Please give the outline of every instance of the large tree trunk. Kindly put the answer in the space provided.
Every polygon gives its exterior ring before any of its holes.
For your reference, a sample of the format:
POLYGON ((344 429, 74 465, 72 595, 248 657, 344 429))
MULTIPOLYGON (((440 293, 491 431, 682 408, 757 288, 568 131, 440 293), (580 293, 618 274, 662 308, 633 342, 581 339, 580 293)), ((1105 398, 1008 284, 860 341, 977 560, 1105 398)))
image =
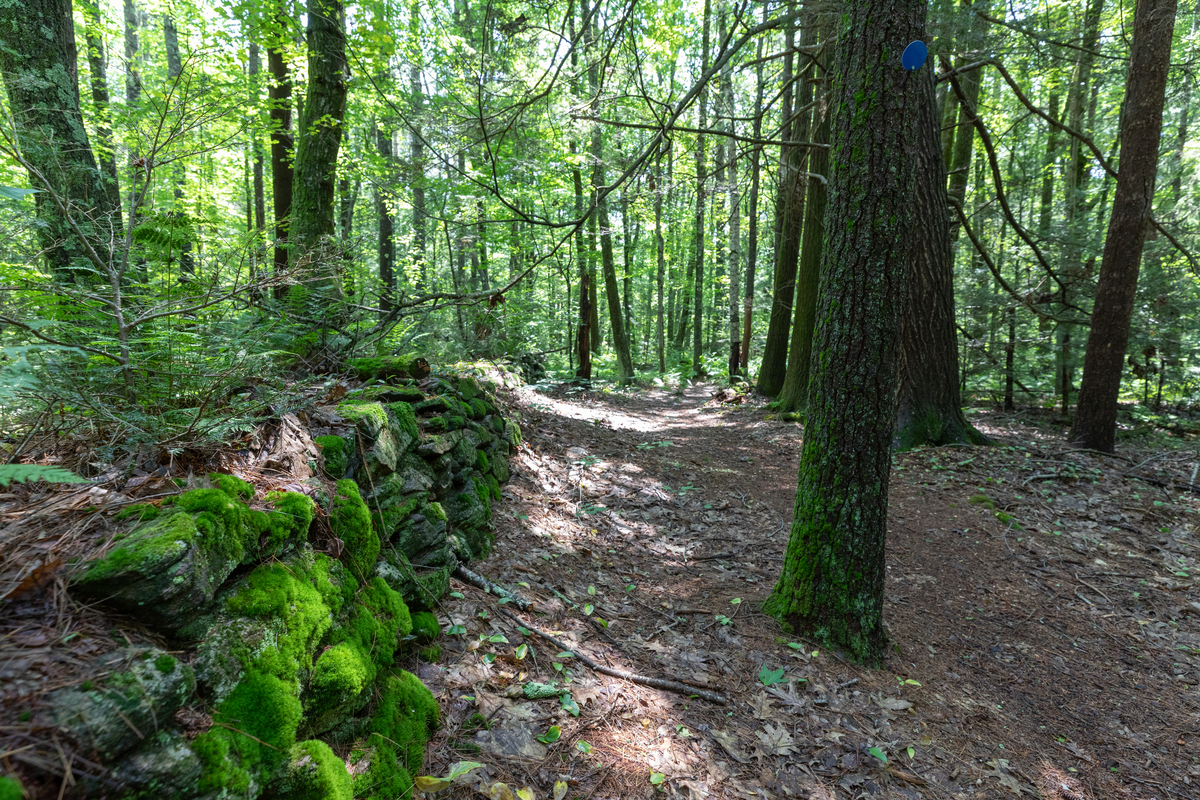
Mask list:
POLYGON ((910 79, 918 82, 918 137, 910 152, 916 168, 912 197, 915 216, 910 238, 912 248, 904 314, 901 325, 895 444, 901 451, 922 445, 943 445, 953 443, 986 444, 988 440, 967 422, 961 408, 953 279, 953 262, 945 164, 941 147, 931 75, 922 70, 910 79))
POLYGON ((74 26, 70 0, 23 0, 0 7, 0 69, 8 95, 8 109, 22 134, 21 154, 28 166, 39 220, 38 237, 51 273, 60 281, 92 281, 80 269, 106 269, 113 265, 110 243, 121 237, 121 214, 111 182, 97 164, 81 116, 74 26), (102 263, 89 261, 89 246, 102 263), (82 241, 70 223, 76 226, 86 239, 82 241))
MULTIPOLYGON (((824 220, 828 195, 827 185, 814 178, 802 178, 807 184, 806 210, 793 307, 794 314, 785 379, 778 400, 778 410, 789 412, 804 408, 807 399, 820 271, 825 237, 824 220)), ((814 144, 828 144, 830 137, 830 67, 834 54, 833 33, 835 29, 831 13, 819 13, 820 25, 815 13, 809 23, 819 29, 819 35, 827 44, 814 62, 814 78, 819 78, 822 86, 819 102, 813 112, 814 122, 811 138, 814 144)), ((815 147, 809 156, 808 170, 815 175, 828 175, 829 150, 815 147)))
POLYGON ((1122 119, 1119 170, 1086 349, 1083 380, 1069 441, 1074 445, 1108 453, 1114 450, 1118 398, 1123 370, 1143 245, 1154 195, 1167 78, 1177 0, 1139 0, 1135 13, 1132 50, 1122 119))
MULTIPOLYGON (((292 130, 292 83, 289 66, 285 58, 287 27, 286 19, 282 11, 276 17, 275 41, 268 45, 267 56, 268 70, 272 78, 268 91, 270 106, 269 110, 273 206, 275 237, 273 267, 275 274, 281 276, 287 271, 289 259, 288 244, 294 181, 292 156, 295 143, 292 130)), ((287 290, 281 286, 276 289, 277 298, 287 290)))
POLYGON ((888 493, 894 420, 898 338, 912 222, 911 192, 915 171, 912 154, 921 102, 918 76, 901 70, 897 43, 923 39, 925 2, 918 0, 847 0, 842 9, 832 102, 835 117, 824 256, 808 410, 793 524, 781 576, 764 608, 794 632, 839 649, 856 661, 880 665, 887 645, 882 621, 888 493))
POLYGON ((308 88, 299 129, 301 133, 296 149, 295 174, 290 241, 293 255, 313 260, 306 269, 321 276, 321 282, 335 282, 333 273, 340 265, 340 260, 322 252, 335 235, 336 168, 347 96, 347 72, 344 10, 341 0, 308 0, 308 88))

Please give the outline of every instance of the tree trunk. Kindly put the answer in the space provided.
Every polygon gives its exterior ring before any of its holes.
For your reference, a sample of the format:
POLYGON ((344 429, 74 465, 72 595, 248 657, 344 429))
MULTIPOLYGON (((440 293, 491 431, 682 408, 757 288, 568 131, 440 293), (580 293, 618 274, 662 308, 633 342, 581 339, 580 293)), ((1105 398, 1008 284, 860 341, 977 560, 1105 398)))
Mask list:
MULTIPOLYGON (((752 334, 753 307, 758 249, 758 211, 762 149, 761 145, 755 144, 751 153, 751 181, 748 213, 749 217, 746 267, 744 286, 743 313, 743 329, 740 359, 745 375, 749 376, 750 345, 752 334)), ((762 111, 764 90, 762 52, 763 37, 759 37, 756 46, 756 89, 752 128, 752 135, 756 142, 762 138, 762 111)), ((763 20, 767 20, 768 6, 763 4, 763 20)))
POLYGON ((655 234, 657 270, 657 351, 660 373, 666 373, 664 315, 664 296, 666 267, 664 241, 662 229, 662 210, 664 189, 661 152, 656 155, 655 163, 654 180, 651 187, 654 196, 655 234))
POLYGON ((1122 118, 1119 169, 1085 356, 1084 374, 1070 440, 1073 445, 1103 452, 1114 451, 1118 399, 1144 240, 1153 202, 1165 96, 1177 0, 1139 0, 1135 12, 1132 49, 1122 118))
MULTIPOLYGON (((950 199, 960 207, 964 204, 975 135, 975 127, 968 113, 978 109, 982 72, 980 68, 963 73, 958 80, 970 104, 958 104, 958 124, 953 139, 953 150, 950 168, 948 192, 950 199)), ((977 0, 972 5, 969 0, 964 0, 964 5, 968 5, 973 13, 967 41, 964 46, 959 48, 962 53, 955 63, 959 67, 978 59, 978 49, 981 45, 988 24, 981 14, 987 13, 990 0, 977 0)), ((949 231, 951 243, 957 240, 960 231, 956 215, 951 222, 949 231)))
POLYGON ((98 167, 82 120, 77 73, 77 56, 70 0, 24 0, 0 7, 0 68, 8 96, 8 110, 21 133, 21 154, 30 168, 30 185, 39 192, 34 196, 39 223, 37 234, 50 272, 61 282, 93 282, 80 268, 87 262, 89 245, 104 264, 87 263, 86 270, 114 266, 110 243, 121 237, 121 215, 113 185, 98 167), (87 240, 82 242, 68 222, 68 214, 87 240), (68 209, 65 215, 53 195, 68 209))
POLYGON ((900 451, 923 445, 944 445, 953 443, 988 444, 988 440, 967 421, 962 411, 958 369, 958 341, 956 332, 952 250, 944 158, 940 146, 932 79, 923 69, 910 78, 917 82, 918 138, 909 152, 916 170, 911 199, 915 215, 910 236, 911 254, 904 315, 901 322, 896 422, 894 444, 900 451))
MULTIPOLYGON (((394 306, 396 284, 395 269, 396 250, 394 236, 394 222, 388 196, 377 183, 374 193, 378 222, 378 275, 380 286, 380 302, 381 316, 385 316, 394 306)), ((392 136, 390 130, 385 130, 382 124, 375 131, 376 144, 378 153, 385 164, 391 163, 392 155, 392 136)))
MULTIPOLYGON (((696 154, 696 205, 694 219, 694 281, 693 285, 694 299, 692 369, 693 378, 704 376, 703 363, 703 305, 705 236, 706 170, 705 137, 701 132, 697 135, 696 154)), ((705 0, 704 9, 700 74, 708 70, 709 63, 711 14, 711 0, 705 0)), ((703 131, 707 123, 707 87, 703 87, 697 99, 698 128, 703 131)))
POLYGON ((120 195, 110 108, 111 97, 107 82, 106 56, 100 12, 96 0, 83 0, 81 4, 85 19, 85 33, 88 55, 91 94, 97 123, 96 138, 96 152, 98 163, 107 182, 106 191, 106 204, 116 209, 116 227, 121 228, 120 195))
POLYGON ((347 72, 344 9, 341 0, 308 0, 308 87, 302 115, 295 159, 295 180, 290 241, 293 254, 311 261, 306 265, 309 274, 321 275, 320 283, 336 284, 335 273, 341 266, 340 261, 321 251, 331 246, 335 231, 336 168, 347 96, 347 72))
MULTIPOLYGON (((163 20, 164 43, 168 67, 168 79, 173 82, 178 81, 182 76, 183 65, 178 42, 178 32, 173 18, 169 15, 164 15, 163 20)), ((173 197, 174 203, 173 214, 183 217, 189 216, 183 208, 185 175, 182 165, 176 165, 173 170, 173 197)), ((192 243, 189 237, 182 241, 180 256, 180 272, 182 277, 190 278, 195 273, 195 264, 192 252, 192 243)))
MULTIPOLYGON (((255 243, 252 253, 253 262, 257 265, 262 242, 261 238, 265 227, 265 195, 263 150, 259 135, 252 128, 251 132, 252 138, 253 194, 255 243)), ((259 109, 258 77, 261 72, 261 57, 258 42, 249 42, 249 74, 251 85, 250 108, 259 109)))
MULTIPOLYGON (((807 400, 821 262, 825 236, 824 219, 827 201, 827 186, 816 179, 801 178, 807 185, 806 210, 793 307, 794 315, 785 378, 778 400, 779 411, 791 412, 804 408, 807 400)), ((830 137, 830 68, 836 47, 833 43, 834 21, 829 13, 822 13, 819 24, 816 13, 810 23, 819 30, 820 39, 828 43, 813 63, 814 77, 822 83, 819 102, 813 113, 814 123, 811 138, 815 144, 828 144, 830 137)), ((808 171, 818 175, 827 175, 829 160, 828 149, 816 148, 809 155, 808 171)))
MULTIPOLYGON (((781 147, 781 172, 776 213, 776 240, 773 300, 757 387, 765 395, 774 397, 782 390, 787 370, 787 353, 791 326, 807 184, 800 174, 806 171, 808 149, 804 147, 781 147)), ((808 139, 811 114, 805 109, 788 125, 784 125, 781 135, 785 141, 803 141, 808 139)), ((811 83, 802 80, 795 104, 798 110, 810 105, 813 88, 811 83)), ((816 40, 816 25, 806 25, 801 36, 801 47, 811 46, 816 40)), ((785 61, 784 80, 791 80, 790 53, 785 61)), ((784 109, 790 119, 792 112, 791 105, 785 97, 784 109)), ((789 31, 788 48, 792 46, 791 35, 789 31)))
MULTIPOLYGON (((741 328, 739 316, 741 257, 741 236, 740 201, 737 168, 737 146, 733 138, 729 138, 726 159, 729 226, 728 263, 729 289, 729 315, 730 349, 728 367, 728 377, 732 385, 742 372, 741 355, 741 328)), ((722 105, 728 121, 727 130, 731 137, 736 134, 736 109, 733 90, 732 69, 728 64, 722 73, 722 105)), ((724 41, 726 37, 726 17, 722 14, 720 40, 724 41)))
MULTIPOLYGON (((427 215, 425 189, 425 156, 420 124, 420 116, 423 110, 423 95, 420 66, 414 64, 410 68, 410 89, 412 97, 412 113, 410 135, 413 204, 412 217, 413 232, 412 249, 412 258, 418 278, 417 293, 423 292, 428 284, 426 256, 426 219, 427 215)), ((414 4, 410 13, 417 14, 418 7, 414 4)))
POLYGON ((875 666, 882 664, 886 642, 882 618, 885 571, 885 543, 899 332, 912 222, 911 191, 916 174, 912 156, 921 104, 919 75, 901 70, 897 43, 923 39, 925 3, 920 0, 849 0, 842 6, 832 103, 834 111, 826 246, 823 262, 809 402, 793 524, 781 576, 764 608, 792 631, 843 651, 854 660, 875 666))
MULTIPOLYGON (((276 17, 277 31, 272 35, 278 38, 267 49, 268 70, 272 78, 268 91, 270 103, 269 116, 271 127, 270 131, 273 207, 275 238, 273 266, 276 275, 281 276, 287 271, 289 258, 288 245, 294 178, 292 155, 295 142, 292 131, 292 84, 289 67, 285 59, 287 21, 281 10, 276 17)), ((280 298, 286 291, 286 287, 278 286, 275 295, 280 298)))

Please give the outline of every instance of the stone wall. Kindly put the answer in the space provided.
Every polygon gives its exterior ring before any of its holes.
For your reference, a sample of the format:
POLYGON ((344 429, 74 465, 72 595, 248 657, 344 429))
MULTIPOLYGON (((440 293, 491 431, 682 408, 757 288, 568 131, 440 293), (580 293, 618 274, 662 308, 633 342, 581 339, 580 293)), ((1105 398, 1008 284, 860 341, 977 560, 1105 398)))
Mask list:
POLYGON ((176 647, 175 656, 157 648, 130 646, 95 664, 96 679, 51 697, 56 722, 86 751, 110 766, 118 789, 108 796, 139 798, 397 798, 409 792, 437 718, 437 702, 416 677, 393 666, 399 651, 428 644, 440 631, 431 610, 446 591, 456 563, 486 557, 492 544, 491 507, 509 473, 508 458, 521 433, 474 378, 434 376, 417 382, 396 359, 374 359, 359 369, 375 381, 308 417, 318 421, 325 480, 310 479, 317 501, 300 493, 270 493, 256 502, 253 486, 231 475, 210 475, 206 483, 158 506, 140 505, 123 512, 133 523, 102 556, 76 567, 70 591, 136 617, 176 647))

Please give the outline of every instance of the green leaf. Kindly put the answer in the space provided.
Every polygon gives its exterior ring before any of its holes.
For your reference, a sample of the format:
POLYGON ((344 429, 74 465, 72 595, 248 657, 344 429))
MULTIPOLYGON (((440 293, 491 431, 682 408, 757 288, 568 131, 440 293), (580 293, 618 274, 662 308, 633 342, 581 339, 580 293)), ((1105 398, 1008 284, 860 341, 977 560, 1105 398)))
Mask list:
POLYGON ((587 591, 590 596, 595 596, 596 592, 594 585, 589 585, 587 591))
POLYGON ((556 657, 566 659, 570 658, 574 658, 574 654, 569 651, 565 651, 558 653, 556 657))
POLYGON ((917 681, 912 679, 905 679, 903 682, 904 684, 909 685, 920 687, 922 684, 917 681))
POLYGON ((468 761, 461 761, 452 765, 450 771, 447 776, 447 779, 452 781, 471 771, 479 768, 483 766, 481 763, 468 761))
POLYGON ((593 604, 588 603, 583 606, 583 612, 586 616, 590 616, 593 612, 594 608, 593 604))
POLYGON ((528 644, 523 643, 516 648, 515 653, 515 658, 518 660, 523 660, 526 655, 527 655, 529 648, 528 644))
POLYGON ((657 786, 663 784, 667 777, 662 773, 654 771, 651 771, 650 776, 650 784, 657 786))
POLYGON ((449 595, 451 598, 458 599, 463 599, 466 597, 460 592, 454 591, 456 592, 450 592, 449 595))
POLYGON ((741 604, 742 600, 741 598, 732 598, 734 599, 730 600, 730 604, 735 606, 741 604))
POLYGON ((580 714, 580 708, 574 700, 570 693, 564 693, 561 697, 562 708, 573 716, 578 717, 580 714))
POLYGON ((502 634, 495 634, 487 637, 487 641, 494 644, 504 643, 508 643, 509 640, 502 634))
POLYGON ((461 625, 453 625, 447 629, 447 635, 462 635, 466 633, 465 627, 461 625))
POLYGON ((497 656, 493 653, 487 653, 481 656, 481 658, 484 663, 489 664, 493 663, 497 656))
POLYGON ((909 758, 912 759, 915 757, 915 748, 909 746, 906 751, 909 758))
POLYGON ((532 635, 532 632, 528 629, 522 626, 517 625, 517 630, 524 636, 528 637, 532 635))
POLYGON ((764 686, 769 686, 784 681, 784 669, 780 668, 776 670, 769 669, 765 663, 763 663, 758 674, 758 678, 764 686))
POLYGON ((546 744, 551 744, 558 741, 561 736, 561 727, 556 725, 550 727, 547 732, 536 737, 538 741, 540 741, 546 744))
POLYGON ((43 480, 49 483, 87 483, 87 479, 61 468, 34 464, 6 464, 0 466, 0 487, 6 487, 11 482, 22 483, 43 480))
POLYGON ((884 763, 887 764, 887 756, 882 749, 877 746, 869 747, 868 753, 884 763))
POLYGON ((37 192, 40 190, 32 189, 27 189, 4 186, 0 186, 0 197, 15 200, 21 200, 26 196, 37 192))
POLYGON ((588 742, 584 740, 578 740, 576 743, 576 749, 582 753, 587 754, 591 753, 593 749, 592 745, 588 742))

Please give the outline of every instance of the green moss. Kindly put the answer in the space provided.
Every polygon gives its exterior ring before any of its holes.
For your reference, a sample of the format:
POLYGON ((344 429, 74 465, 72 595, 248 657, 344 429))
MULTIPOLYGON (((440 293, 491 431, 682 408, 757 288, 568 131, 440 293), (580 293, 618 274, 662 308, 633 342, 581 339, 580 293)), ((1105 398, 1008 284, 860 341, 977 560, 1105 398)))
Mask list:
POLYGON ((474 419, 481 420, 487 415, 488 409, 485 403, 480 398, 474 398, 469 400, 468 406, 471 410, 471 415, 474 419))
POLYGON ((22 785, 15 777, 3 776, 0 779, 0 800, 21 800, 26 796, 22 785))
POLYGON ((348 466, 349 449, 347 441, 340 436, 330 435, 326 436, 315 437, 313 441, 320 447, 324 456, 326 474, 336 479, 340 479, 344 476, 348 466))
POLYGON ((104 558, 91 563, 77 582, 81 584, 95 583, 132 572, 148 575, 162 571, 180 559, 187 550, 193 546, 198 533, 196 524, 191 515, 182 513, 174 513, 154 520, 125 537, 124 544, 114 549, 104 558))
POLYGON ((424 422, 424 426, 425 430, 431 433, 440 433, 449 430, 447 418, 440 416, 428 417, 424 422))
POLYGON ((340 416, 356 425, 372 438, 378 435, 388 423, 387 413, 383 405, 377 402, 353 401, 346 401, 337 406, 337 411, 340 416))
POLYGON ((969 498, 968 502, 973 505, 980 505, 990 510, 995 510, 994 502, 987 495, 980 493, 969 498))
POLYGON ((342 480, 337 483, 337 489, 331 513, 331 526, 334 533, 345 545, 343 559, 352 573, 360 578, 372 574, 380 547, 380 538, 373 528, 371 516, 356 483, 350 480, 342 480))
MULTIPOLYGON (((306 541, 309 528, 315 516, 316 508, 315 502, 309 497, 300 493, 286 492, 270 492, 267 497, 274 507, 261 521, 264 525, 266 537, 260 555, 264 556, 279 555, 291 545, 299 544, 306 541)), ((252 516, 252 524, 260 522, 258 516, 252 516)))
POLYGON ((382 742, 381 737, 377 735, 372 738, 381 745, 374 747, 360 748, 351 754, 351 762, 360 762, 365 759, 369 765, 366 770, 356 775, 354 779, 354 795, 361 800, 394 800, 411 797, 411 793, 414 783, 408 770, 400 764, 394 749, 382 742))
POLYGON ((361 379, 384 379, 394 377, 423 377, 429 374, 429 367, 423 358, 411 354, 402 356, 392 356, 352 359, 349 363, 354 368, 361 379))
POLYGON ((316 708, 340 705, 359 695, 373 679, 374 671, 369 659, 360 649, 350 642, 344 642, 330 648, 320 655, 313 672, 309 685, 316 708))
POLYGON ((492 500, 499 502, 502 498, 502 491, 498 479, 493 474, 489 474, 484 477, 484 480, 488 487, 492 500))
POLYGON ((193 514, 196 528, 202 539, 202 546, 207 553, 236 564, 243 562, 248 550, 257 551, 258 528, 263 527, 262 522, 252 527, 250 509, 222 489, 197 489, 182 494, 176 504, 180 510, 193 514))
POLYGON ((169 674, 175 670, 177 663, 176 659, 169 655, 164 653, 156 658, 154 662, 156 668, 163 674, 169 674))
POLYGON ((151 504, 140 504, 130 505, 113 516, 115 520, 123 520, 135 518, 136 522, 146 522, 154 519, 162 513, 161 509, 151 504))
POLYGON ((419 434, 414 407, 408 402, 391 402, 386 406, 393 418, 394 424, 413 439, 419 439, 419 434))
POLYGON ((275 771, 295 742, 295 736, 302 714, 294 683, 288 683, 271 674, 251 670, 217 709, 213 716, 214 726, 194 740, 193 749, 201 761, 203 772, 199 788, 203 791, 227 790, 239 794, 248 794, 252 785, 261 786, 265 778, 275 771))
POLYGON ((467 376, 461 376, 454 383, 455 388, 464 401, 470 401, 480 395, 482 391, 478 383, 473 377, 467 376))
POLYGON ((510 447, 515 448, 521 444, 522 440, 522 434, 519 425, 511 420, 506 420, 504 434, 508 440, 510 447))
POLYGON ((442 647, 438 645, 418 649, 418 658, 427 663, 435 663, 440 660, 442 652, 442 647))
POLYGON ((427 504, 423 513, 429 518, 441 521, 446 521, 448 518, 446 513, 440 503, 436 502, 431 502, 427 504))
POLYGON ((344 763, 325 742, 318 740, 309 740, 295 745, 291 752, 291 762, 282 777, 273 785, 268 793, 292 800, 352 800, 354 794, 351 777, 344 763))
POLYGON ((438 723, 438 704, 429 691, 412 673, 398 671, 380 680, 380 697, 367 728, 369 733, 368 744, 378 749, 386 747, 394 749, 401 765, 411 773, 419 772, 423 764, 425 744, 438 723))
POLYGON ((424 393, 417 386, 407 385, 399 385, 381 384, 364 387, 350 395, 350 399, 373 401, 387 403, 402 401, 412 403, 419 402, 425 399, 424 393))
POLYGON ((480 473, 486 473, 490 471, 490 464, 487 455, 481 450, 477 451, 475 467, 480 473))
POLYGON ((251 484, 235 476, 216 473, 209 473, 208 478, 216 487, 233 499, 248 501, 253 498, 255 490, 251 484))
POLYGON ((436 617, 433 613, 426 611, 411 614, 412 624, 412 632, 416 637, 418 643, 427 644, 435 640, 441 633, 440 626, 436 617))

